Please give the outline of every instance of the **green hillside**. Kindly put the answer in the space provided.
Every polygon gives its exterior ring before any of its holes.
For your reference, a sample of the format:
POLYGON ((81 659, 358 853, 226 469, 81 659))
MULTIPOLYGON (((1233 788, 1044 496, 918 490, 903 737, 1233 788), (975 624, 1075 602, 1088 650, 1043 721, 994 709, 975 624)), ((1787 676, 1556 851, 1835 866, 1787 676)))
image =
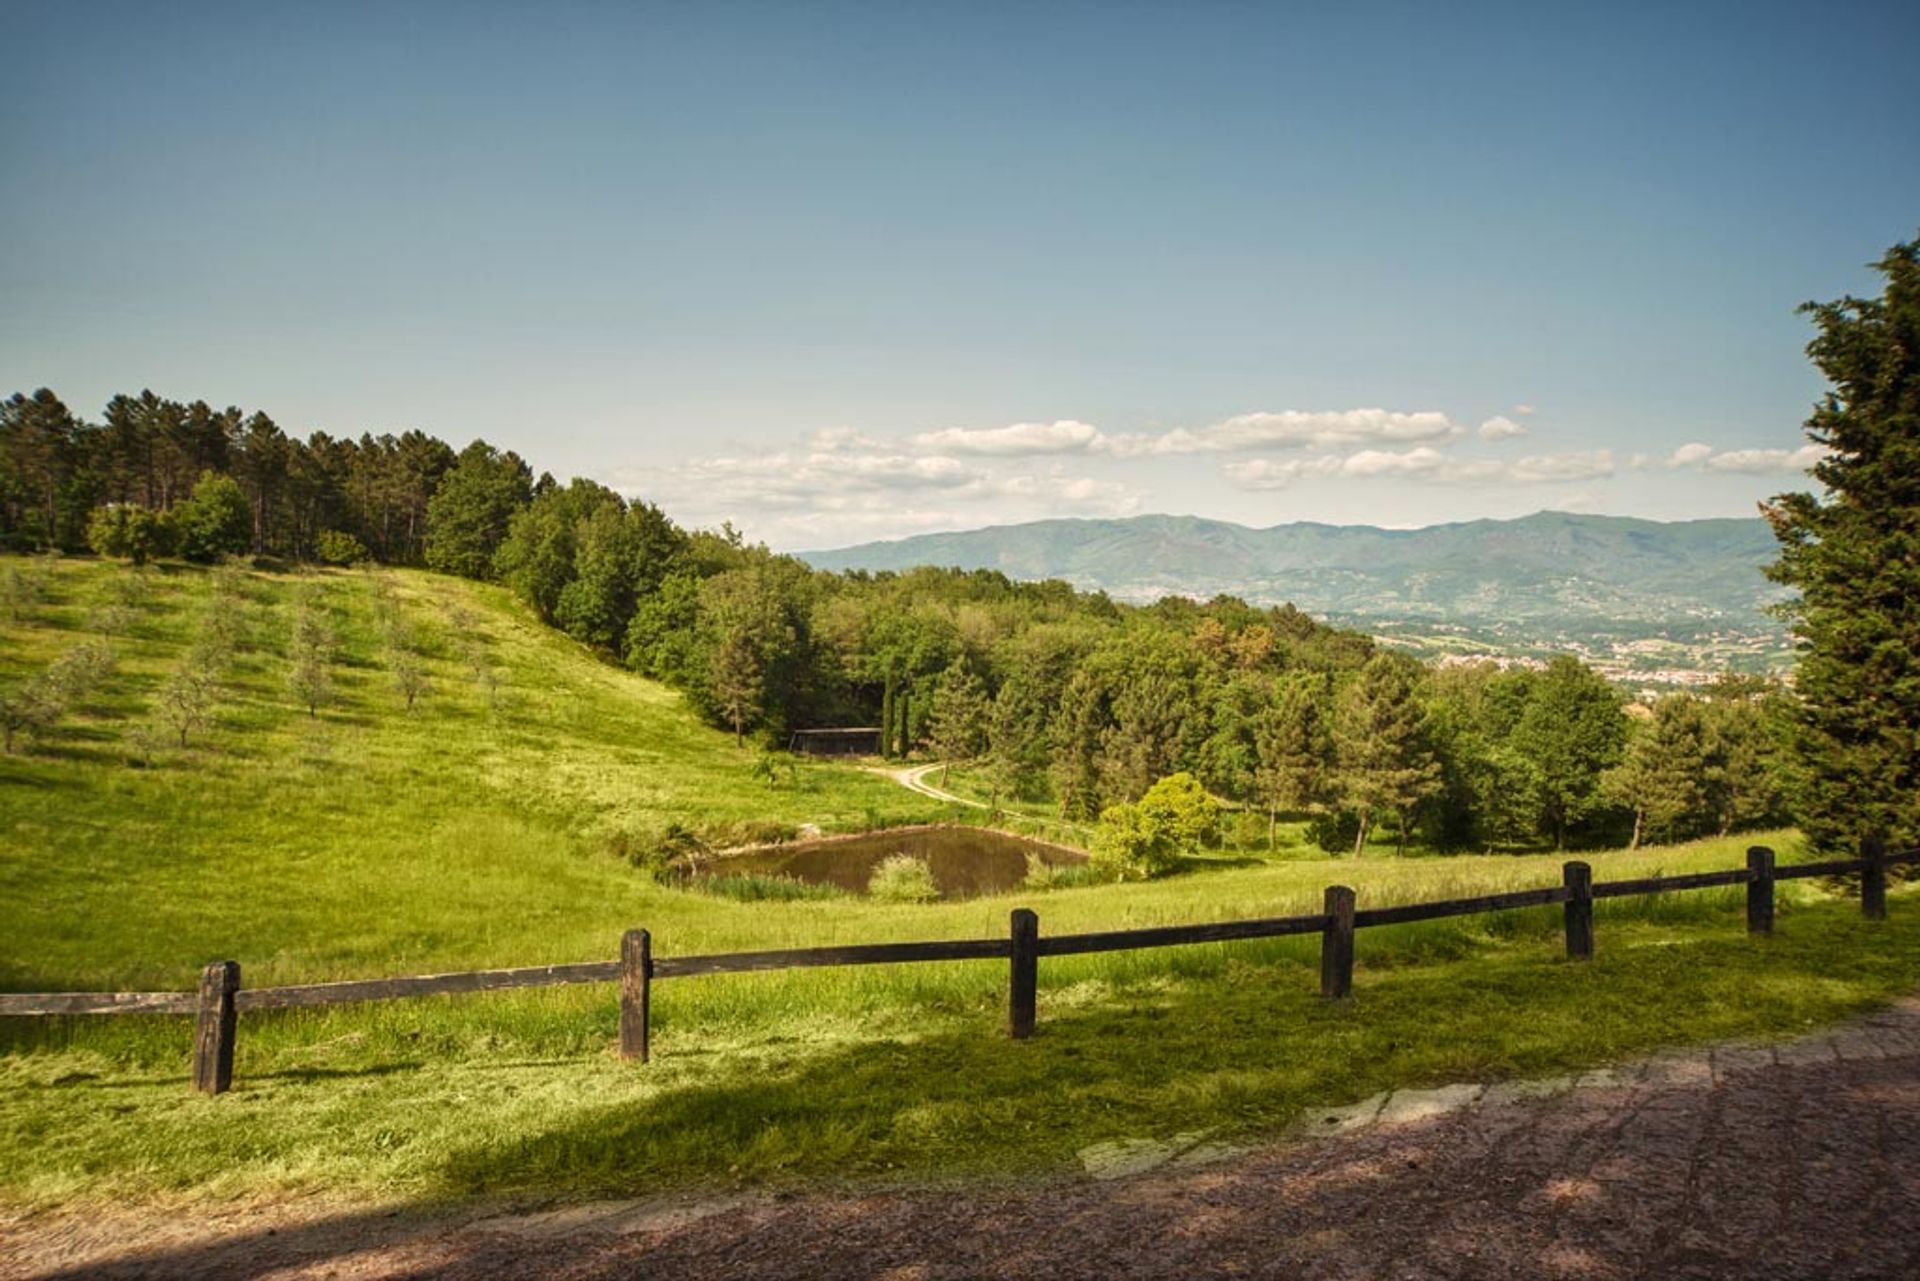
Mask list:
MULTIPOLYGON (((1558 913, 1545 909, 1365 930, 1351 1003, 1318 997, 1316 939, 1298 938, 1046 959, 1040 970, 1040 1035, 1016 1045, 1005 1038, 1006 965, 993 961, 753 973, 661 983, 653 1007, 655 1061, 642 1067, 614 1057, 615 999, 607 984, 242 1015, 232 1094, 197 1098, 186 1087, 191 1020, 157 1015, 0 1020, 0 1209, 317 1195, 392 1203, 501 1193, 544 1198, 833 1179, 1019 1176, 1070 1169, 1087 1144, 1188 1131, 1253 1136, 1385 1088, 1571 1071, 1672 1042, 1792 1031, 1909 990, 1920 970, 1914 887, 1895 891, 1892 923, 1866 924, 1843 888, 1799 880, 1783 887, 1778 939, 1745 936, 1738 889, 1602 903, 1595 962, 1564 962, 1558 913)), ((1003 935, 1012 906, 1034 906, 1048 934, 1316 911, 1328 883, 1351 884, 1367 906, 1550 885, 1560 878, 1558 855, 1329 859, 1307 851, 1205 858, 1164 879, 914 905, 853 898, 750 903, 656 884, 628 861, 677 824, 717 841, 804 824, 849 828, 931 816, 933 803, 869 772, 818 764, 771 788, 732 740, 695 722, 675 695, 614 668, 536 623, 500 590, 406 570, 288 575, 170 566, 144 574, 87 560, 38 565, 0 557, 0 698, 10 701, 102 633, 114 652, 60 716, 0 759, 0 989, 185 989, 205 960, 239 959, 245 985, 612 958, 623 928, 651 928, 658 954, 1003 935), (162 714, 182 669, 209 661, 220 677, 211 717, 181 746, 162 714), (295 696, 296 657, 324 633, 330 691, 313 715, 295 696), (399 676, 412 655, 430 683, 407 712, 399 676)), ((1735 866, 1754 838, 1801 857, 1798 838, 1785 832, 1587 855, 1602 879, 1735 866)))
MULTIPOLYGON (((675 692, 612 667, 534 619, 503 590, 405 569, 244 575, 234 586, 236 633, 206 728, 191 730, 185 749, 163 717, 163 690, 206 629, 218 573, 175 564, 144 572, 93 561, 63 560, 0 627, 0 692, 91 640, 103 640, 117 656, 112 672, 36 740, 0 758, 0 893, 10 905, 0 984, 8 989, 183 986, 210 956, 244 957, 250 982, 601 957, 662 893, 623 856, 653 847, 674 823, 719 844, 791 833, 802 823, 843 831, 930 817, 934 804, 857 768, 810 763, 775 787, 753 777, 754 753, 695 720, 675 692), (307 593, 333 639, 332 699, 311 716, 290 688, 289 650, 297 599, 307 593), (415 648, 429 688, 406 710, 389 634, 415 648)), ((14 556, 5 567, 30 579, 37 567, 14 556)))

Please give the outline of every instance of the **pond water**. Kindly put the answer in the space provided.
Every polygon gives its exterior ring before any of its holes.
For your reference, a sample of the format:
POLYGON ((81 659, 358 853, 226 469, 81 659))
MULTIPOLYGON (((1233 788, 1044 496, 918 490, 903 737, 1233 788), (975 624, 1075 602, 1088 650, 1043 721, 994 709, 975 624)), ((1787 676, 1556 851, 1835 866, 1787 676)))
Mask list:
POLYGON ((961 899, 1006 892, 1019 886, 1026 876, 1029 852, 1051 866, 1084 864, 1086 855, 1076 850, 982 828, 943 825, 899 829, 771 846, 728 855, 699 866, 694 875, 708 877, 753 873, 784 876, 807 883, 831 885, 854 893, 864 893, 876 867, 887 857, 902 853, 926 860, 935 885, 943 899, 961 899))

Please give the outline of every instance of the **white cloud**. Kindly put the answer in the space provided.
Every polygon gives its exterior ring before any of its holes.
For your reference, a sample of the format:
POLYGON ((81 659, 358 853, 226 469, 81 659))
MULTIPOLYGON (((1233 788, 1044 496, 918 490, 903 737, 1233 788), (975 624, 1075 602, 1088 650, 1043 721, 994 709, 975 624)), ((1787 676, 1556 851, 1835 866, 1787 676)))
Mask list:
POLYGON ((1104 438, 1094 425, 1072 420, 1062 420, 1049 423, 1035 422, 1018 423, 1002 427, 977 429, 951 428, 916 435, 910 441, 916 448, 961 453, 1006 456, 1083 452, 1104 438))
POLYGON ((1077 514, 1126 515, 1139 510, 1143 496, 1138 490, 1122 482, 1101 480, 1093 477, 1054 472, 1041 475, 1026 474, 1006 477, 990 482, 989 488, 998 495, 1031 503, 1050 511, 1070 511, 1077 514))
POLYGON ((1524 416, 1529 416, 1536 413, 1536 407, 1530 403, 1519 403, 1514 406, 1510 412, 1524 416))
POLYGON ((1524 483, 1556 483, 1594 479, 1614 475, 1615 467, 1612 450, 1601 449, 1522 458, 1509 465, 1503 479, 1524 483))
MULTIPOLYGON (((984 476, 953 457, 864 451, 851 445, 803 451, 783 450, 760 454, 697 459, 652 472, 644 477, 647 494, 668 505, 741 521, 757 510, 816 507, 836 496, 861 493, 890 495, 963 492, 983 486, 984 476)), ((641 487, 641 475, 617 474, 613 483, 630 491, 641 487)))
POLYGON ((1829 452, 1825 446, 1810 443, 1796 449, 1772 448, 1755 448, 1721 451, 1703 443, 1693 442, 1681 446, 1663 461, 1668 468, 1698 467, 1704 471, 1756 475, 1787 475, 1806 471, 1823 459, 1829 452))
POLYGON ((1368 450, 1358 452, 1345 459, 1341 467, 1342 474, 1358 476, 1403 475, 1427 473, 1439 470, 1447 464, 1447 457, 1431 447, 1421 447, 1403 452, 1368 450))
POLYGON ((1232 462, 1225 465, 1223 471, 1231 483, 1241 489, 1259 491, 1283 489, 1302 477, 1338 475, 1344 460, 1337 456, 1324 456, 1319 458, 1286 460, 1256 459, 1232 462))
POLYGON ((1482 440, 1495 441, 1526 435, 1529 429, 1523 424, 1504 416, 1496 416, 1483 421, 1478 428, 1478 434, 1482 440))
POLYGON ((1313 458, 1286 460, 1257 459, 1227 464, 1222 470, 1232 484, 1246 490, 1271 490, 1283 488, 1302 478, 1343 476, 1356 478, 1401 477, 1446 484, 1500 483, 1539 484, 1588 480, 1613 475, 1615 468, 1611 451, 1603 450, 1534 456, 1512 461, 1455 458, 1425 446, 1405 451, 1363 450, 1347 456, 1325 455, 1313 458))
POLYGON ((854 429, 842 427, 821 429, 813 433, 808 439, 809 449, 816 453, 834 453, 852 450, 878 450, 886 448, 882 443, 854 429))
POLYGON ((1217 452, 1244 452, 1306 448, 1327 449, 1453 439, 1464 432, 1444 414, 1436 411, 1399 412, 1374 407, 1342 411, 1269 411, 1239 415, 1198 429, 1180 428, 1161 434, 1103 435, 1094 447, 1119 457, 1217 452))
POLYGON ((957 528, 1055 515, 1118 516, 1140 511, 1144 494, 1129 484, 1063 470, 1007 472, 942 454, 916 454, 850 434, 814 434, 806 448, 695 459, 668 467, 615 473, 615 488, 656 501, 683 522, 707 527, 728 519, 754 536, 787 546, 861 540, 939 528, 957 528))
POLYGON ((1748 449, 1718 453, 1705 461, 1706 470, 1760 475, 1804 472, 1825 458, 1830 451, 1825 446, 1810 444, 1793 450, 1779 449, 1748 449))

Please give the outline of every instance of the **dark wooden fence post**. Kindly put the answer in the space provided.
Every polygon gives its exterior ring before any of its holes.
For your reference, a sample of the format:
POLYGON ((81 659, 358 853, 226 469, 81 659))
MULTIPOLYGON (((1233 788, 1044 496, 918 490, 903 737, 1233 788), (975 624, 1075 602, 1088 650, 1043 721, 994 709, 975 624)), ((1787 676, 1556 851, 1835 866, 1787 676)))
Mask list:
POLYGON ((1747 858, 1749 879, 1747 883, 1747 921, 1749 934, 1772 935, 1775 912, 1775 852, 1768 847, 1755 846, 1748 849, 1747 858))
POLYGON ((1036 1022, 1037 1007, 1038 915, 1027 908, 1014 909, 1011 915, 1010 948, 1009 1031, 1012 1039, 1025 1039, 1033 1034, 1036 1022))
POLYGON ((1325 888, 1324 909, 1329 921, 1323 933, 1321 960, 1321 989, 1323 997, 1335 999, 1347 998, 1351 993, 1354 958, 1354 937, 1355 891, 1348 887, 1337 885, 1325 888))
POLYGON ((1876 837, 1867 837, 1860 842, 1860 857, 1865 863, 1861 876, 1862 915, 1871 920, 1884 920, 1886 915, 1886 871, 1884 862, 1885 850, 1884 842, 1876 837))
POLYGON ((1591 960, 1594 951, 1592 877, 1590 865, 1581 861, 1571 861, 1563 864, 1563 880, 1567 895, 1564 911, 1564 929, 1567 954, 1570 959, 1591 960))
POLYGON ((233 960, 209 963, 203 970, 200 983, 193 1066, 193 1087, 201 1093, 216 1094, 225 1092, 231 1087, 237 1022, 234 994, 240 986, 240 965, 233 960))
POLYGON ((621 945, 620 1052, 621 1059, 646 1063, 649 1058, 650 987, 652 968, 649 932, 644 929, 631 929, 623 934, 621 945))

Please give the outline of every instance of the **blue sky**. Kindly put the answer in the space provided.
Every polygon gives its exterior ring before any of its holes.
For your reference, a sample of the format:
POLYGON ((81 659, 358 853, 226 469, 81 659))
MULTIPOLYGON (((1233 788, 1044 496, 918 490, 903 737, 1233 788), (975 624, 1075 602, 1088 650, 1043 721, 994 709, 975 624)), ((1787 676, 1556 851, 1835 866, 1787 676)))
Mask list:
POLYGON ((0 389, 52 386, 83 414, 137 389, 267 410, 291 432, 426 429, 458 443, 481 435, 560 475, 591 474, 699 524, 723 519, 789 549, 1052 515, 1190 512, 1260 524, 1299 519, 1404 525, 1559 508, 1675 518, 1749 513, 1758 498, 1802 483, 1799 425, 1822 383, 1805 361, 1801 301, 1877 289, 1865 262, 1920 231, 1920 9, 1912 5, 695 5, 35 5, 1 7, 0 389))

